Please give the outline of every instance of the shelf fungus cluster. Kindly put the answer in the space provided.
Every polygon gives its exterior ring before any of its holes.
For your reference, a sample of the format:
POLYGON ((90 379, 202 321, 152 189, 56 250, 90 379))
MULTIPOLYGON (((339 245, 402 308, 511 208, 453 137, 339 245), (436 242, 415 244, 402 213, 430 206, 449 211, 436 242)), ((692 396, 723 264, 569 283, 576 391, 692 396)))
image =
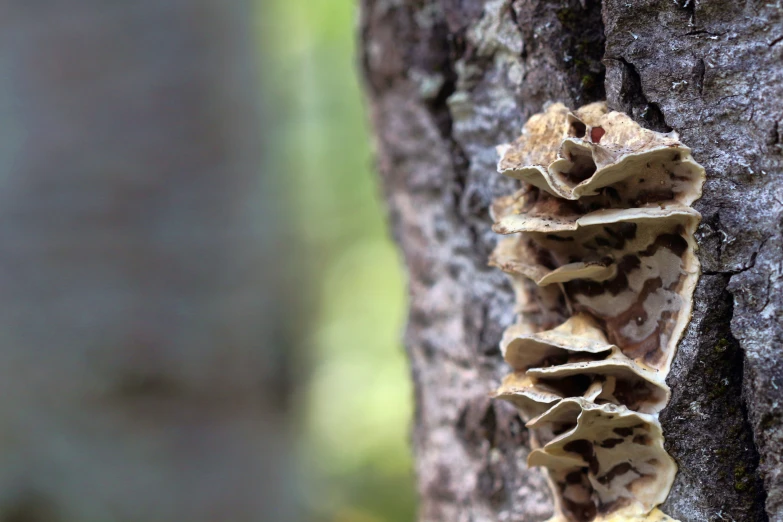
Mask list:
POLYGON ((555 522, 575 521, 672 520, 656 508, 668 496, 677 466, 664 449, 658 414, 668 401, 671 393, 665 381, 679 340, 691 316, 693 291, 700 271, 693 234, 701 216, 690 205, 700 197, 705 174, 675 133, 662 134, 643 129, 624 114, 608 111, 604 103, 594 103, 572 112, 561 104, 550 105, 545 113, 531 117, 518 141, 500 148, 499 172, 524 182, 521 191, 493 203, 494 231, 507 236, 500 241, 489 262, 510 274, 516 291, 520 321, 506 330, 500 347, 513 373, 506 377, 495 396, 514 403, 531 430, 534 445, 528 464, 546 468, 555 499, 555 522))

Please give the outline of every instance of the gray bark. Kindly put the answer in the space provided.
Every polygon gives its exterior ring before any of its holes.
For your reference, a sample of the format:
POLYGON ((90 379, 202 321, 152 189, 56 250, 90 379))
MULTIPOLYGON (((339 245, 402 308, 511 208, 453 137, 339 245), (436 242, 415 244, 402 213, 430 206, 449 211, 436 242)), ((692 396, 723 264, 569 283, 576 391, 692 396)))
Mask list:
POLYGON ((249 3, 202 0, 79 1, 16 1, 3 3, 0 24, 0 338, 0 522, 229 521, 288 520, 289 496, 283 474, 288 450, 281 354, 288 350, 277 242, 268 179, 259 178, 262 156, 256 64, 249 3))
POLYGON ((496 347, 503 329, 513 321, 513 297, 505 275, 485 265, 496 240, 486 211, 493 198, 512 192, 516 184, 495 173, 495 145, 515 139, 524 121, 550 99, 574 107, 606 97, 611 108, 629 113, 642 125, 658 131, 676 130, 708 173, 703 198, 695 205, 704 218, 697 234, 703 273, 696 291, 694 317, 680 345, 668 381, 674 396, 661 416, 668 452, 678 461, 679 473, 663 511, 681 521, 783 521, 783 343, 781 259, 783 236, 783 9, 779 2, 679 1, 575 0, 363 0, 362 5, 362 62, 378 147, 378 163, 393 232, 404 255, 410 278, 410 313, 406 339, 417 396, 413 438, 421 506, 420 519, 426 521, 543 520, 551 514, 551 501, 540 470, 525 468, 529 435, 512 408, 486 398, 508 370, 496 347))

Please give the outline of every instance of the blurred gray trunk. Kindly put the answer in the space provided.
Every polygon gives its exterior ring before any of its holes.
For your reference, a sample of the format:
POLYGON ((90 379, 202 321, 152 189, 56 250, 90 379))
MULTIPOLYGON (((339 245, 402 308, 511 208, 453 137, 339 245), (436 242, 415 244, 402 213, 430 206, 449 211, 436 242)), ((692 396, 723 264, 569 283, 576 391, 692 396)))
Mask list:
POLYGON ((680 346, 668 381, 674 396, 661 417, 668 449, 681 468, 663 511, 682 521, 734 520, 743 521, 783 520, 783 298, 781 274, 783 191, 783 12, 780 1, 688 0, 606 1, 575 0, 362 0, 362 62, 378 146, 378 162, 394 232, 410 273, 410 309, 407 343, 416 393, 414 437, 422 521, 537 521, 551 515, 551 501, 541 471, 526 468, 528 433, 511 407, 486 398, 508 370, 496 348, 503 329, 513 321, 513 295, 504 275, 485 265, 496 240, 486 211, 492 199, 513 192, 515 183, 495 173, 495 145, 515 139, 527 117, 541 110, 546 100, 561 101, 573 108, 601 99, 656 131, 676 130, 708 173, 703 197, 695 206, 704 216, 698 235, 703 274, 696 292, 694 318, 680 346))
POLYGON ((260 176, 262 155, 256 57, 250 3, 207 0, 75 1, 14 1, 0 7, 0 392, 0 522, 287 521, 288 494, 284 477, 287 432, 280 355, 286 349, 277 244, 268 180, 260 176))

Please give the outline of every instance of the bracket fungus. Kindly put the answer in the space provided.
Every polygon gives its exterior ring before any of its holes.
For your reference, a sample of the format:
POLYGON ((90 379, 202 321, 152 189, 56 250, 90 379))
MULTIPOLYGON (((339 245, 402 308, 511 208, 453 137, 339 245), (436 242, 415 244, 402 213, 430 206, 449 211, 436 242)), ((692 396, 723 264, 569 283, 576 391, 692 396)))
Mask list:
POLYGON ((531 117, 516 142, 499 147, 499 173, 524 181, 522 190, 492 203, 493 230, 503 235, 489 262, 510 275, 516 292, 519 322, 506 330, 499 348, 513 371, 494 395, 515 405, 531 430, 534 447, 527 464, 546 468, 555 499, 555 515, 551 522, 624 521, 672 521, 655 507, 665 501, 676 473, 676 462, 665 452, 658 414, 667 404, 671 392, 665 382, 679 341, 691 316, 693 292, 700 272, 694 233, 701 216, 690 205, 700 197, 706 174, 674 132, 664 134, 646 130, 622 113, 610 112, 602 101, 572 112, 560 103, 550 105, 544 113, 531 117))

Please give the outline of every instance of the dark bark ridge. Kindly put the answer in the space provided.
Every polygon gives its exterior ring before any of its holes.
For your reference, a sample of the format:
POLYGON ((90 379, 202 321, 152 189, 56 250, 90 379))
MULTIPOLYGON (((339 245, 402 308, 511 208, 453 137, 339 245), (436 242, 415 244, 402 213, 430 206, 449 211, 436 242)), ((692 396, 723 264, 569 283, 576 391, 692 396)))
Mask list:
POLYGON ((661 417, 668 450, 681 468, 663 511, 682 520, 783 520, 782 421, 778 405, 783 395, 780 312, 781 186, 775 175, 781 173, 783 134, 780 7, 773 3, 693 2, 608 0, 603 4, 576 1, 366 0, 362 1, 362 61, 378 144, 378 163, 393 230, 409 268, 410 315, 406 338, 416 393, 416 414, 413 438, 423 520, 543 520, 551 514, 551 502, 541 471, 525 467, 528 433, 511 408, 486 399, 507 369, 496 347, 503 329, 513 322, 513 296, 505 276, 487 268, 486 260, 496 241, 486 210, 493 198, 512 192, 517 185, 495 173, 495 145, 515 139, 524 121, 551 99, 574 107, 606 97, 612 109, 626 112, 642 125, 658 131, 676 130, 708 173, 703 198, 695 205, 704 218, 697 234, 703 273, 696 291, 694 317, 679 348, 668 382, 674 395, 661 417))

